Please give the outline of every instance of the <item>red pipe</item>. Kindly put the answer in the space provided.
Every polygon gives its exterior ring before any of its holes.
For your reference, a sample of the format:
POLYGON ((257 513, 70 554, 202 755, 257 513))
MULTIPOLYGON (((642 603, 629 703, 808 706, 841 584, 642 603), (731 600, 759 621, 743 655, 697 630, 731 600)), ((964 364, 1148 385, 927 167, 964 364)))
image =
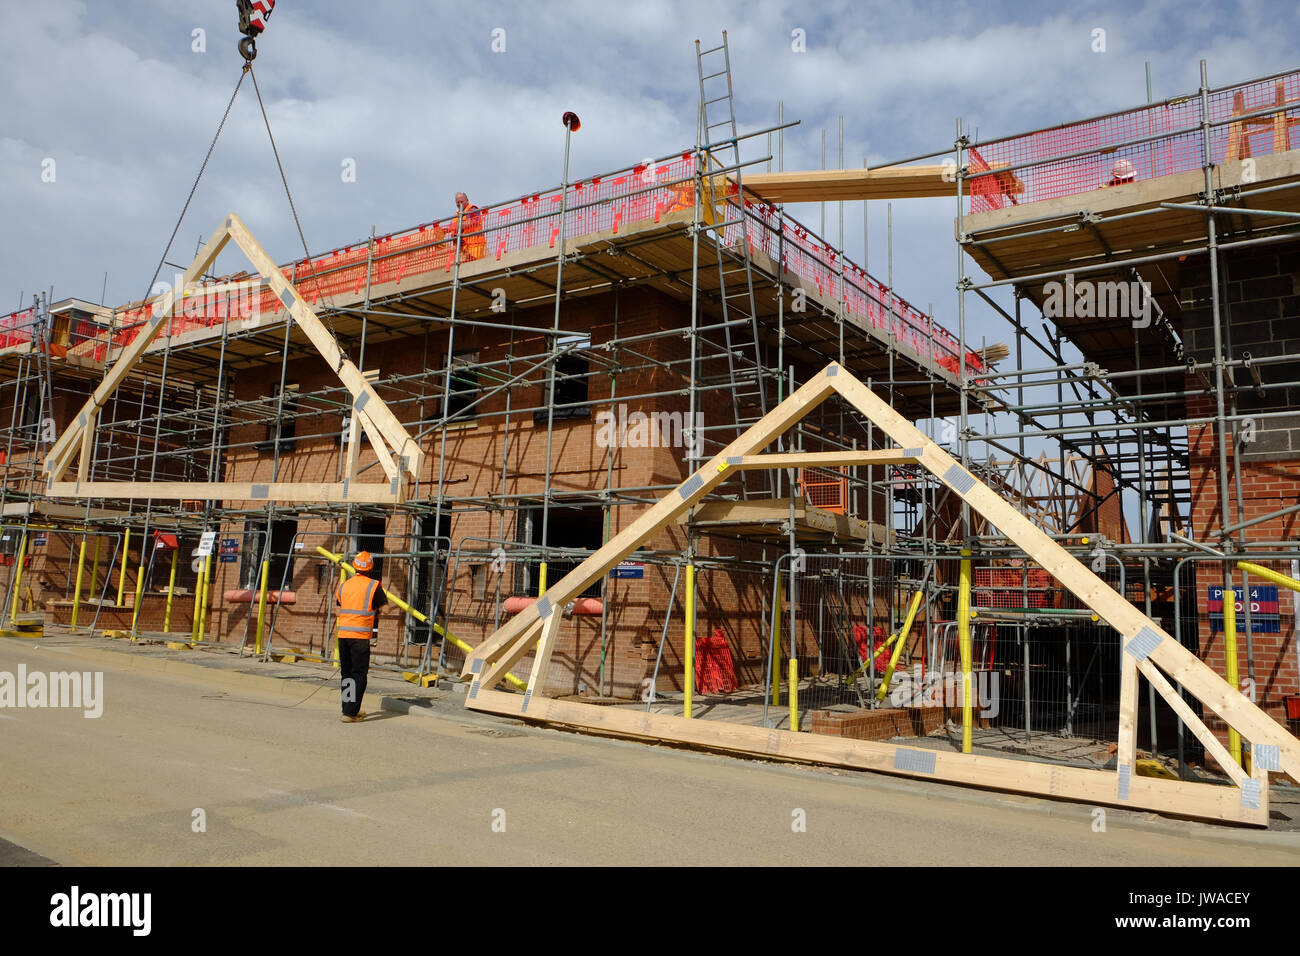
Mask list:
MULTIPOLYGON (((602 614, 604 604, 600 598, 587 598, 577 598, 572 602, 573 606, 572 614, 576 616, 598 616, 602 614)), ((507 598, 503 606, 505 611, 510 614, 519 613, 536 602, 537 598, 517 596, 507 598)))
MULTIPOLYGON (((236 589, 223 592, 223 598, 226 603, 246 603, 251 604, 257 601, 259 591, 248 589, 236 589)), ((288 605, 296 603, 296 592, 287 590, 283 591, 273 590, 267 590, 267 602, 288 605)))

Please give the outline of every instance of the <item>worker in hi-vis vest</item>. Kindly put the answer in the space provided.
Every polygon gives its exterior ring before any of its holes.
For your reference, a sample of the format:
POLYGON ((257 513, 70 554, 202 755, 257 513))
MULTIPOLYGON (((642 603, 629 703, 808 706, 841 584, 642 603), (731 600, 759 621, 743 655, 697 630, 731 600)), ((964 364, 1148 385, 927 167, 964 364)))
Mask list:
POLYGON ((369 551, 359 551, 351 562, 357 573, 340 583, 334 594, 338 605, 337 644, 342 686, 342 722, 357 722, 365 719, 366 714, 360 709, 366 686, 371 644, 377 625, 378 612, 388 601, 381 583, 368 575, 374 570, 374 561, 369 551))
POLYGON ((458 192, 455 198, 457 213, 450 223, 449 236, 459 237, 461 261, 477 260, 483 257, 486 244, 482 209, 469 202, 465 192, 458 192))

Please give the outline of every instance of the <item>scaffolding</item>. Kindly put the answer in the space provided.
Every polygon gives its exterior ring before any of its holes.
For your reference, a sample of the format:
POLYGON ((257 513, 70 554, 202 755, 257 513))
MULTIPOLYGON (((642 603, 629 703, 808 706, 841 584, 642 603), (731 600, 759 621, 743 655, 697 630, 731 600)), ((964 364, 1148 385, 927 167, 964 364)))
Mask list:
MULTIPOLYGON (((287 643, 329 657, 332 604, 290 603, 299 543, 343 553, 377 537, 399 571, 388 578, 416 609, 386 648, 399 668, 454 675, 466 660, 464 634, 481 639, 501 624, 509 598, 537 599, 552 584, 831 361, 849 370, 1136 605, 1162 621, 1198 617, 1177 569, 1192 558, 1219 564, 1221 586, 1232 591, 1237 560, 1300 561, 1294 536, 1258 537, 1300 506, 1252 511, 1242 481, 1243 428, 1296 414, 1267 402, 1300 385, 1300 350, 1234 354, 1223 254, 1298 240, 1300 72, 1210 89, 1203 65, 1200 89, 1157 103, 1020 135, 973 141, 958 127, 952 146, 885 165, 951 160, 956 216, 956 332, 950 332, 828 241, 744 184, 757 144, 793 124, 739 132, 725 35, 721 47, 696 50, 700 98, 696 144, 659 158, 567 182, 542 190, 295 261, 279 268, 425 452, 428 464, 393 504, 162 499, 48 501, 36 467, 53 438, 39 427, 59 398, 80 400, 152 320, 157 301, 134 302, 70 331, 60 354, 48 347, 49 313, 41 306, 0 319, 0 354, 14 402, 5 437, 4 516, 18 528, 49 520, 83 535, 122 534, 117 607, 134 588, 129 632, 142 635, 141 596, 157 588, 154 556, 140 546, 165 528, 186 548, 208 530, 222 542, 181 573, 197 635, 214 565, 235 554, 246 610, 215 621, 215 638, 243 648, 252 642, 262 654, 287 643), (1187 344, 1174 264, 1205 256, 1211 340, 1187 344), (1095 323, 1054 306, 1081 282, 1110 282, 1142 320, 1095 323), (1220 535, 1197 523, 1196 458, 1208 441, 1216 483, 1220 535), (676 448, 629 469, 627 452, 647 418, 674 428, 676 448), (1005 321, 1013 341, 1005 356, 968 336, 968 308, 1005 321), (605 422, 608 441, 579 453, 565 443, 575 424, 605 422), (586 543, 534 527, 537 511, 579 529, 586 543), (275 636, 300 610, 313 627, 275 636)), ((637 556, 644 579, 656 576, 666 603, 636 621, 654 655, 646 704, 689 716, 695 679, 694 592, 714 585, 738 601, 728 647, 741 684, 769 721, 782 699, 781 632, 802 676, 783 682, 816 708, 875 707, 884 680, 877 655, 904 674, 913 662, 953 662, 960 563, 972 561, 986 669, 1017 671, 1015 703, 1003 712, 1024 745, 1042 731, 1114 739, 1104 681, 1113 654, 1104 623, 1042 581, 1022 550, 914 462, 763 471, 701 504, 637 556)), ((360 476, 382 467, 373 450, 363 450, 349 388, 307 368, 311 346, 280 300, 255 274, 205 275, 166 316, 166 326, 101 413, 83 480, 113 482, 275 481, 314 467, 312 480, 343 481, 355 453, 360 476)), ((778 438, 778 452, 858 454, 889 448, 877 427, 831 402, 778 438)), ((593 590, 594 612, 572 611, 599 650, 595 670, 572 660, 570 693, 608 699, 627 695, 607 647, 626 622, 612 612, 615 576, 593 590)), ((1148 687, 1145 743, 1158 753, 1176 725, 1180 775, 1197 748, 1148 687)), ((317 593, 332 594, 338 563, 312 558, 317 593)), ((1248 601, 1245 625, 1247 672, 1257 676, 1248 601)), ((1176 637, 1197 649, 1200 621, 1176 637)))
MULTIPOLYGON (((459 220, 427 223, 292 263, 282 272, 324 316, 365 368, 366 349, 397 337, 421 346, 419 371, 379 374, 373 385, 402 421, 438 452, 439 468, 386 513, 405 513, 413 524, 475 510, 497 518, 487 529, 503 541, 516 537, 519 512, 537 504, 599 508, 606 535, 615 509, 640 506, 671 482, 621 486, 615 479, 615 448, 607 454, 605 489, 563 489, 548 481, 539 492, 508 491, 511 435, 536 416, 548 417, 547 443, 564 422, 637 401, 653 409, 684 395, 688 411, 681 437, 695 462, 764 413, 769 388, 779 395, 796 371, 785 355, 791 343, 801 346, 803 368, 827 356, 874 374, 906 368, 900 380, 918 411, 933 410, 936 389, 955 401, 955 377, 934 372, 957 367, 956 339, 820 238, 773 206, 741 199, 740 143, 767 132, 739 136, 731 103, 729 66, 710 76, 703 71, 709 54, 728 55, 724 46, 701 53, 701 139, 694 148, 481 209, 471 231, 459 220), (479 427, 501 424, 504 450, 497 489, 476 496, 452 492, 445 448, 470 416, 479 427), (578 328, 551 330, 519 317, 554 302, 557 287, 566 302, 597 294, 612 298, 613 324, 609 338, 596 344, 578 328), (643 287, 690 293, 690 329, 673 324, 627 336, 619 327, 619 302, 643 287), (456 344, 480 333, 510 336, 506 355, 494 358, 458 352, 456 344), (721 124, 707 122, 708 80, 725 80, 727 112, 721 124), (693 424, 723 393, 734 415, 695 429, 693 424), (521 402, 515 396, 550 376, 557 399, 521 402), (587 381, 608 378, 609 399, 585 398, 587 381), (552 250, 558 238, 563 251, 556 261, 536 255, 542 241, 552 250), (796 291, 799 332, 783 327, 796 291), (662 347, 686 335, 690 354, 671 354, 662 347), (846 325, 875 338, 868 343, 845 337, 846 325), (640 380, 653 384, 625 392, 619 383, 640 380), (693 269, 689 283, 683 281, 686 248, 693 269), (759 329, 776 317, 776 339, 759 329), (504 394, 505 409, 484 410, 504 394)), ((84 478, 91 482, 209 481, 234 472, 253 455, 270 456, 273 476, 298 447, 345 438, 350 398, 341 385, 296 390, 284 371, 301 352, 302 338, 270 290, 247 273, 207 277, 170 311, 162 334, 101 416, 84 478), (263 367, 281 381, 250 396, 239 394, 231 382, 263 367)), ((181 524, 191 536, 229 520, 275 522, 279 514, 312 517, 345 529, 375 510, 353 505, 239 508, 231 502, 127 498, 114 523, 181 524)), ((151 323, 157 303, 141 301, 114 311, 111 326, 74 343, 67 355, 104 371, 151 323)), ((872 440, 867 432, 831 447, 872 440)))

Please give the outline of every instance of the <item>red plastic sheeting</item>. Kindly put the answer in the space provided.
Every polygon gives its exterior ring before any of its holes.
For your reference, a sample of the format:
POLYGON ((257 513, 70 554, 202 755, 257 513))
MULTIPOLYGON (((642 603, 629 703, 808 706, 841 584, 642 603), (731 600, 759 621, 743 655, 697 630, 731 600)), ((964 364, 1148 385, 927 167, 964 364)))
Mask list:
POLYGON ((726 693, 736 690, 738 686, 732 656, 727 642, 721 628, 716 628, 712 636, 701 636, 696 639, 696 650, 694 666, 696 690, 702 694, 726 693))
MULTIPOLYGON (((235 589, 225 591, 223 595, 225 602, 237 604, 244 603, 257 603, 259 591, 250 589, 235 589)), ((267 590, 267 602, 288 605, 296 603, 296 591, 287 591, 267 590)))
MULTIPOLYGON (((872 655, 876 653, 885 642, 885 637, 882 626, 878 625, 874 626, 874 639, 869 648, 868 643, 868 628, 862 624, 854 624, 853 629, 853 635, 858 651, 860 659, 865 661, 872 655)), ((886 672, 891 653, 882 653, 873 660, 876 673, 882 674, 886 672)))

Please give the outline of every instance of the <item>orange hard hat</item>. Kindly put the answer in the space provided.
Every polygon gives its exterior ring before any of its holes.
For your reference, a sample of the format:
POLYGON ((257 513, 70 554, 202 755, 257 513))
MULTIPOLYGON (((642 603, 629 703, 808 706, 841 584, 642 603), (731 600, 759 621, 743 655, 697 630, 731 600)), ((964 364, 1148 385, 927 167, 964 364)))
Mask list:
POLYGON ((367 551, 360 551, 355 556, 352 563, 356 571, 363 572, 373 570, 374 564, 371 554, 367 551))

